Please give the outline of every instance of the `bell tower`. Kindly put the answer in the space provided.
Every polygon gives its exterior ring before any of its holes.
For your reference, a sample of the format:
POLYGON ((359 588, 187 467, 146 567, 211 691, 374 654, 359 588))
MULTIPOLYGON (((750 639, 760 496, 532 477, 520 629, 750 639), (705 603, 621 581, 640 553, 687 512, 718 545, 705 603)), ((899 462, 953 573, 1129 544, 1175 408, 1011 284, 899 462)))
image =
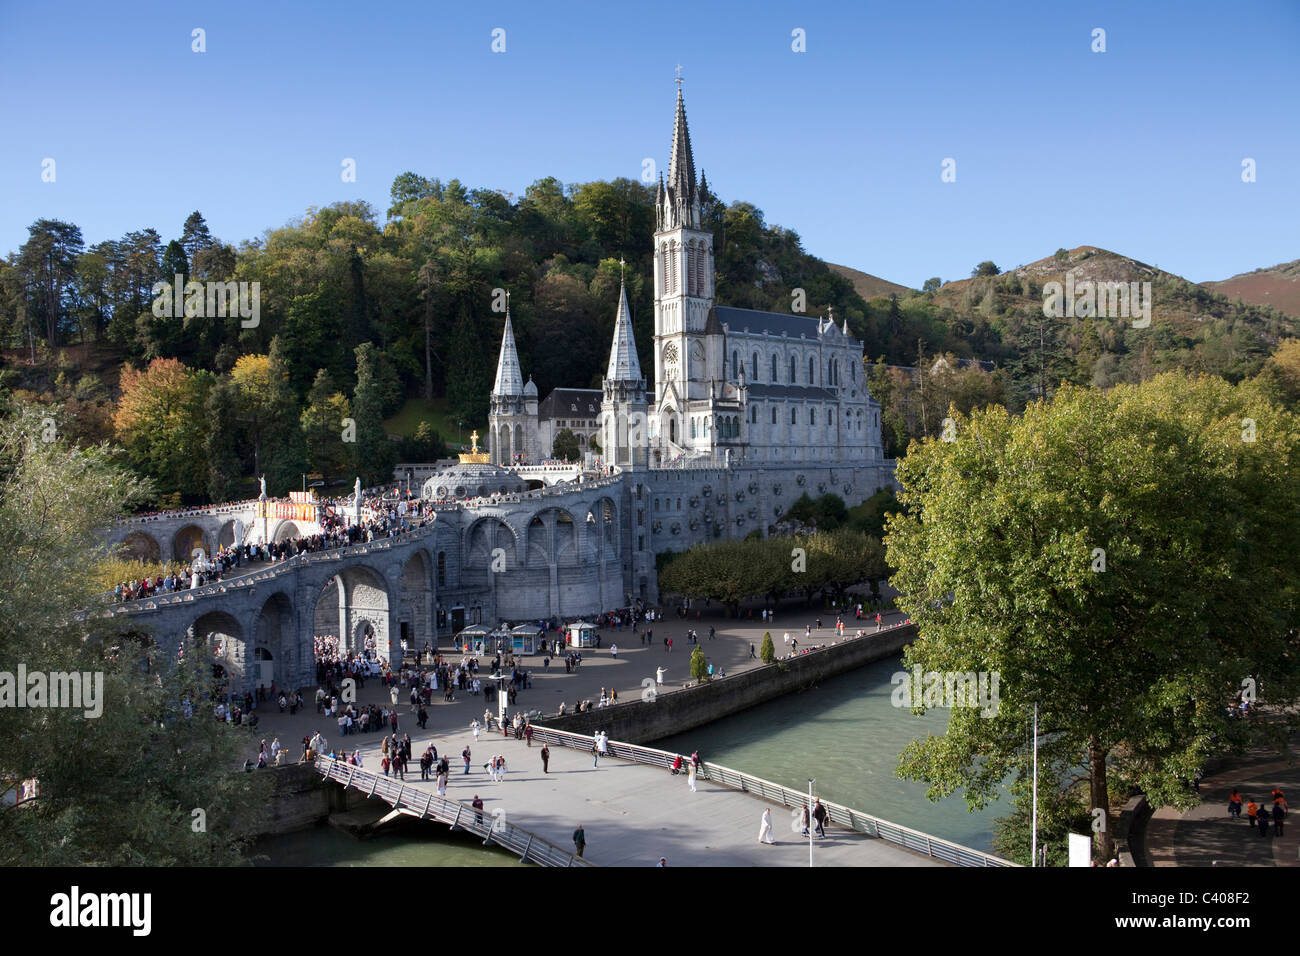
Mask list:
MULTIPOLYGON (((655 348, 656 403, 662 408, 666 401, 684 402, 708 398, 709 381, 705 329, 714 300, 713 236, 702 227, 701 190, 697 181, 682 91, 679 65, 672 148, 666 183, 661 174, 656 196, 656 230, 654 234, 655 348)), ((686 410, 675 405, 678 416, 686 410)))

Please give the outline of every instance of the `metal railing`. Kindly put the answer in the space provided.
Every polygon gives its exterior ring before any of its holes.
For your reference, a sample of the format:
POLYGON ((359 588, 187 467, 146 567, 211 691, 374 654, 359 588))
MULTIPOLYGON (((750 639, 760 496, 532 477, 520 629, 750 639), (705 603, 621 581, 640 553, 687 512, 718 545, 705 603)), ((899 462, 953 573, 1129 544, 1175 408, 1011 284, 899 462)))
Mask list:
POLYGON ((406 786, 402 781, 384 775, 371 773, 353 765, 319 754, 315 759, 315 768, 325 778, 384 801, 394 808, 421 819, 432 819, 449 825, 452 830, 461 829, 482 837, 485 845, 494 843, 519 855, 519 861, 554 867, 593 866, 591 862, 579 857, 532 833, 493 815, 490 811, 479 811, 470 805, 442 797, 433 792, 406 786))
MULTIPOLYGON (((1011 861, 903 826, 894 824, 858 810, 822 800, 831 821, 844 827, 903 847, 954 865, 970 867, 1018 867, 1011 861)), ((739 771, 702 761, 699 774, 703 779, 789 807, 802 807, 808 804, 808 794, 739 771)), ((638 745, 608 741, 608 755, 651 766, 670 769, 678 754, 638 745)), ((589 752, 593 743, 593 737, 534 725, 533 740, 589 752)))

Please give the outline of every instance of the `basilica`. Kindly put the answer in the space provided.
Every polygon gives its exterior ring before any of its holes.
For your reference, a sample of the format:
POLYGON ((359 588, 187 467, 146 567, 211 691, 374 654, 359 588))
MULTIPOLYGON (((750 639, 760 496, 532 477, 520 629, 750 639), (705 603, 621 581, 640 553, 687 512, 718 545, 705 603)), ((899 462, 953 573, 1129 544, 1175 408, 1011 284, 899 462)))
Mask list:
POLYGON ((679 81, 667 178, 657 188, 654 245, 654 390, 650 389, 639 359, 625 288, 621 289, 607 367, 601 389, 558 388, 540 402, 536 384, 523 376, 508 311, 489 406, 488 459, 500 467, 536 464, 550 457, 556 432, 567 427, 577 435, 583 450, 598 448, 601 471, 621 478, 625 589, 630 595, 651 596, 655 553, 710 540, 768 533, 798 496, 836 493, 851 507, 894 483, 893 462, 882 458, 880 406, 869 394, 863 366, 863 345, 831 318, 733 308, 715 303, 713 236, 703 228, 700 193, 684 102, 679 81))
POLYGON ((888 485, 892 468, 881 459, 880 406, 869 394, 862 364, 863 346, 830 318, 733 308, 715 303, 713 236, 702 228, 700 198, 683 97, 679 86, 667 183, 661 178, 657 192, 654 246, 654 391, 649 391, 638 357, 625 290, 621 292, 608 365, 602 389, 558 388, 540 403, 534 382, 524 382, 508 313, 490 403, 489 449, 493 463, 536 462, 550 455, 556 432, 569 427, 584 448, 596 437, 605 464, 636 469, 713 464, 744 468, 813 463, 874 469, 888 485))

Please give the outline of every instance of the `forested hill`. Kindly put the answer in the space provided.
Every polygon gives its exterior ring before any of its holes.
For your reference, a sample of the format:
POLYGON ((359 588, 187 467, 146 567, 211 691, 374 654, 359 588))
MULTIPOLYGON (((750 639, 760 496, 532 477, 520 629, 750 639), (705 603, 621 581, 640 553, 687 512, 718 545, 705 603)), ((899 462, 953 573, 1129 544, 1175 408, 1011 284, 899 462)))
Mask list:
MULTIPOLYGON (((318 208, 237 248, 212 236, 200 212, 173 226, 175 239, 150 226, 88 245, 77 224, 43 219, 29 226, 29 241, 0 261, 0 314, 5 388, 23 398, 62 406, 61 433, 81 442, 113 438, 162 494, 231 494, 229 483, 266 470, 277 493, 305 472, 381 479, 393 455, 428 456, 442 448, 436 434, 402 429, 415 443, 394 450, 384 423, 414 397, 438 399, 444 428, 484 423, 504 318, 498 306, 507 290, 523 368, 544 395, 556 385, 597 387, 608 356, 621 273, 626 276, 642 368, 651 371, 653 188, 626 178, 567 186, 552 178, 538 180, 519 197, 407 172, 394 179, 390 207, 382 214, 360 201, 318 208), (187 280, 261 283, 257 324, 237 316, 156 316, 152 288, 180 274, 187 280), (356 418, 356 447, 339 445, 338 418, 356 418), (171 416, 187 434, 170 434, 158 424, 171 416)), ((724 204, 702 185, 705 225, 715 236, 718 303, 788 313, 800 288, 807 313, 846 319, 873 363, 907 367, 936 354, 995 361, 997 382, 967 382, 963 393, 1016 405, 1063 380, 1107 385, 1180 365, 1237 379, 1255 374, 1283 336, 1296 334, 1296 321, 1265 307, 1244 305, 1153 268, 1086 246, 1004 274, 990 261, 976 266, 974 277, 945 284, 935 277, 918 293, 885 283, 894 294, 865 301, 853 285, 867 274, 835 269, 804 251, 797 232, 765 223, 760 209, 744 201, 724 204), (1066 273, 1153 282, 1155 307, 1151 327, 1136 330, 1125 320, 1043 317, 1043 284, 1066 273)), ((939 409, 927 402, 918 416, 905 409, 905 381, 882 391, 899 452, 939 409)))

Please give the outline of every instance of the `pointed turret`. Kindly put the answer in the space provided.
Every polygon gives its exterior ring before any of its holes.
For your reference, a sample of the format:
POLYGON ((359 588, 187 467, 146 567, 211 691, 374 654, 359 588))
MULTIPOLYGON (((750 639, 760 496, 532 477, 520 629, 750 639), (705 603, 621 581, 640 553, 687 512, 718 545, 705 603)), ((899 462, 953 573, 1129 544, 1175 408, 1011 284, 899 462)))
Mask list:
POLYGON ((504 331, 499 357, 495 381, 492 396, 523 396, 523 381, 513 333, 510 313, 507 309, 504 331))
POLYGON ((631 317, 626 295, 625 285, 621 282, 619 303, 616 318, 612 345, 606 375, 606 381, 634 384, 639 386, 643 380, 635 345, 631 317))

